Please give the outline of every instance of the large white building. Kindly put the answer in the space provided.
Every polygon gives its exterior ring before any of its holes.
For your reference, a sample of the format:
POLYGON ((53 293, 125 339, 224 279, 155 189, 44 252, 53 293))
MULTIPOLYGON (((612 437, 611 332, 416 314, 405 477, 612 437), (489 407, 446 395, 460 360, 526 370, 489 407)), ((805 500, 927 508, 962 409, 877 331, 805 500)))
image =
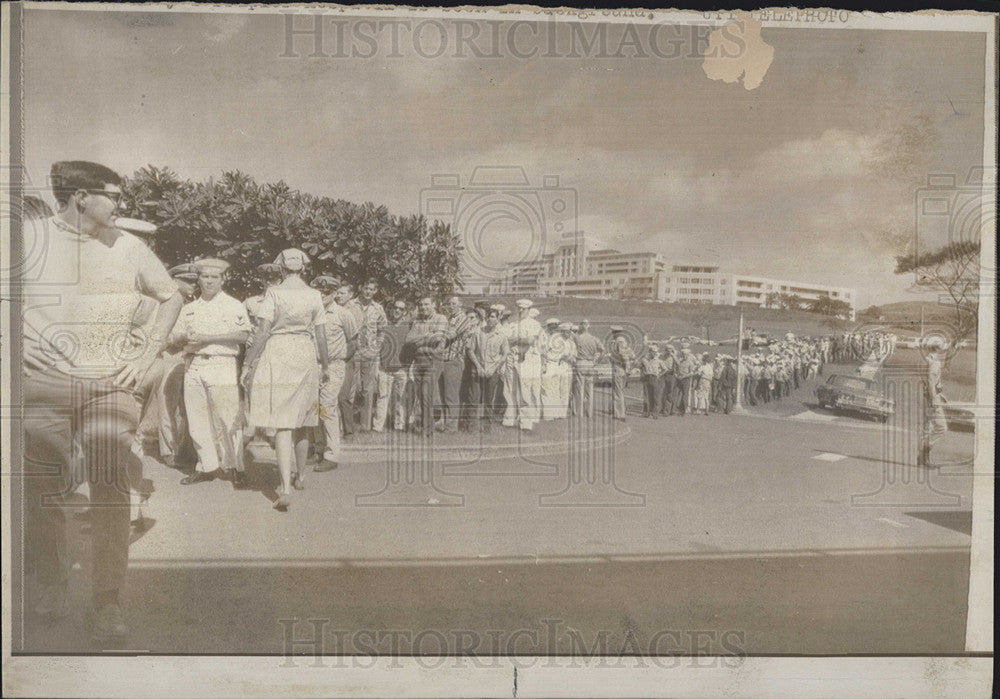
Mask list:
POLYGON ((716 266, 689 264, 668 264, 661 254, 649 252, 625 253, 608 247, 597 239, 580 232, 564 233, 553 251, 536 260, 508 266, 500 277, 488 285, 489 293, 520 295, 557 295, 645 300, 680 303, 699 303, 767 307, 774 294, 793 295, 806 302, 826 297, 847 302, 851 308, 851 319, 854 319, 856 296, 855 289, 725 272, 716 266))

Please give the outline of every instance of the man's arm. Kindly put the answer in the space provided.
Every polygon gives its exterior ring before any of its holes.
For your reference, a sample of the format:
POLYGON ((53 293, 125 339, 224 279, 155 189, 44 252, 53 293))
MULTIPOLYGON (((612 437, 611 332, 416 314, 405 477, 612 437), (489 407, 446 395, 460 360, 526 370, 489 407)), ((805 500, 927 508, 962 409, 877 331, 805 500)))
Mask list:
POLYGON ((168 336, 176 321, 183 305, 183 298, 178 290, 170 298, 160 304, 157 310, 150 340, 146 345, 142 354, 131 362, 127 363, 114 379, 115 384, 127 388, 131 388, 137 385, 166 346, 168 336))

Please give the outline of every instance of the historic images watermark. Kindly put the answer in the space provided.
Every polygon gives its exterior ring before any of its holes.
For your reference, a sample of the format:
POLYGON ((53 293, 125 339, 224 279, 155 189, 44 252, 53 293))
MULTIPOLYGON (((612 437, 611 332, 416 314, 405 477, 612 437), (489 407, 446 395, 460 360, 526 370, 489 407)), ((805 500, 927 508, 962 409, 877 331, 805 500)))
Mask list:
POLYGON ((746 631, 738 629, 685 629, 663 628, 645 632, 629 624, 615 630, 605 629, 583 632, 560 618, 544 618, 535 626, 491 630, 426 628, 420 629, 391 628, 337 629, 330 618, 285 618, 278 621, 283 641, 283 669, 301 666, 340 668, 352 667, 373 668, 380 657, 391 657, 390 667, 402 667, 400 656, 413 656, 423 668, 499 667, 512 661, 519 667, 581 667, 736 668, 741 666, 746 656, 746 631))
MULTIPOLYGON (((405 59, 409 60, 462 59, 616 59, 701 60, 707 57, 738 58, 746 52, 747 44, 739 31, 725 32, 721 42, 710 44, 709 37, 717 27, 708 21, 704 25, 653 21, 650 14, 638 13, 645 21, 570 21, 556 15, 539 16, 538 20, 470 18, 466 17, 413 19, 408 18, 348 17, 333 11, 311 10, 284 13, 281 58, 338 59, 405 59)), ((582 12, 573 14, 583 20, 595 13, 582 12)), ((621 19, 609 13, 608 18, 621 19)))

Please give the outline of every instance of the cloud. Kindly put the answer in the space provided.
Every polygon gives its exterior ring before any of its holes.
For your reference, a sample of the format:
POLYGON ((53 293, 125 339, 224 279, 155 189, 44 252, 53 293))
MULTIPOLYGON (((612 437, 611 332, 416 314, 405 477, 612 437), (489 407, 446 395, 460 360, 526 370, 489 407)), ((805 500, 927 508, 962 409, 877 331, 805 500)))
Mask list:
POLYGON ((214 43, 223 43, 243 32, 248 24, 249 16, 233 14, 234 15, 213 15, 206 19, 205 39, 214 43))

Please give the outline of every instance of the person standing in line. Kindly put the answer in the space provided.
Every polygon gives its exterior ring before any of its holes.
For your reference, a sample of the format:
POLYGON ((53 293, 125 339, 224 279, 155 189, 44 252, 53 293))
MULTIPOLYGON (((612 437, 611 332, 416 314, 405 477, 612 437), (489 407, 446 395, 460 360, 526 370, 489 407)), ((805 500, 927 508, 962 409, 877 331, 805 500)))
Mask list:
POLYGON ((686 343, 681 347, 681 357, 676 366, 675 373, 678 399, 677 404, 678 415, 683 416, 691 409, 692 381, 699 368, 699 364, 686 343))
POLYGON ((574 371, 572 392, 571 411, 575 417, 590 417, 593 413, 593 395, 595 366, 603 354, 603 346, 599 339, 590 332, 590 321, 584 318, 579 324, 580 330, 578 334, 574 336, 577 357, 574 371))
MULTIPOLYGON (((262 288, 261 292, 247 298, 244 302, 245 309, 252 326, 251 333, 255 332, 260 323, 259 310, 268 288, 281 282, 281 267, 272 263, 265 263, 257 266, 256 271, 256 279, 262 288)), ((249 350, 249 343, 246 348, 249 350)), ((252 336, 248 342, 252 340, 252 336)))
MULTIPOLYGON (((502 407, 502 426, 514 426, 517 421, 518 402, 520 398, 519 388, 515 385, 514 378, 518 361, 518 353, 513 351, 513 345, 508 353, 507 360, 501 369, 502 407)), ((512 317, 512 311, 505 309, 501 303, 497 307, 500 314, 500 328, 507 338, 508 343, 512 343, 515 327, 512 317)))
POLYGON ((475 374, 474 388, 470 398, 475 406, 474 429, 487 433, 491 431, 491 423, 496 416, 497 395, 501 389, 501 374, 506 365, 509 352, 509 344, 507 335, 499 326, 499 311, 491 308, 487 313, 484 328, 477 332, 469 346, 468 355, 475 374))
POLYGON ((91 571, 93 591, 84 619, 91 639, 100 644, 121 642, 129 633, 122 606, 128 565, 130 524, 130 487, 141 474, 141 463, 132 450, 140 410, 132 392, 166 346, 166 340, 184 301, 163 264, 139 238, 114 227, 122 195, 120 175, 105 166, 87 161, 63 161, 52 164, 50 178, 58 212, 46 221, 47 247, 44 261, 23 284, 23 406, 30 419, 24 421, 24 464, 25 546, 35 564, 35 582, 42 588, 34 612, 45 620, 68 615, 69 557, 67 553, 64 481, 75 457, 74 446, 78 438, 88 473, 93 554, 91 571), (143 295, 160 302, 146 342, 123 353, 115 339, 129 336, 133 315, 143 295))
POLYGON ((220 259, 204 259, 195 263, 199 271, 200 298, 185 306, 171 336, 171 342, 185 345, 184 404, 190 435, 199 459, 194 471, 180 482, 186 485, 214 479, 221 472, 234 474, 234 483, 241 485, 244 479, 242 426, 239 421, 240 405, 237 359, 241 346, 249 335, 250 323, 243 304, 223 291, 223 278, 230 264, 220 259))
MULTIPOLYGON (((168 345, 163 354, 165 368, 158 393, 159 405, 158 409, 159 417, 158 436, 160 456, 166 466, 186 470, 194 467, 197 461, 197 455, 190 438, 183 399, 183 388, 185 368, 183 345, 168 345)), ((198 268, 191 264, 181 264, 170 269, 169 273, 177 285, 186 303, 191 303, 197 295, 198 268)))
POLYGON ((672 345, 667 344, 666 349, 661 358, 663 365, 663 376, 661 415, 669 416, 673 414, 677 400, 676 393, 676 371, 678 360, 676 349, 672 345))
POLYGON ((573 376, 577 358, 577 352, 572 330, 572 323, 564 322, 559 325, 558 329, 563 349, 557 368, 559 372, 558 391, 556 402, 558 408, 557 419, 563 419, 569 417, 573 376))
POLYGON ((379 358, 388 320, 383 306, 374 300, 379 288, 373 280, 368 280, 360 288, 360 304, 362 311, 362 323, 358 337, 358 349, 356 354, 357 372, 362 399, 359 432, 369 432, 372 428, 376 393, 379 381, 379 358))
POLYGON ((541 401, 541 419, 547 421, 557 418, 560 414, 558 403, 559 384, 561 376, 562 367, 560 366, 565 348, 563 340, 558 331, 560 320, 556 318, 550 318, 546 321, 543 331, 544 335, 543 348, 541 356, 542 366, 542 372, 540 397, 541 401))
POLYGON ((712 384, 714 376, 714 368, 707 352, 702 354, 698 364, 698 368, 693 380, 697 382, 693 390, 694 396, 694 407, 693 414, 699 413, 708 416, 712 384))
POLYGON ((947 433, 947 420, 945 411, 946 399, 944 395, 942 378, 946 346, 943 340, 933 337, 925 341, 924 360, 926 364, 926 374, 923 382, 924 416, 924 423, 916 465, 923 467, 931 467, 931 449, 947 433))
POLYGON ((660 352, 657 346, 650 343, 645 354, 639 363, 645 392, 645 409, 643 417, 657 419, 662 409, 664 374, 666 370, 666 366, 660 358, 660 352))
POLYGON ((406 317, 406 303, 401 300, 396 300, 389 307, 387 325, 380 358, 379 385, 373 428, 374 432, 383 432, 386 426, 387 418, 392 415, 392 428, 396 430, 405 430, 408 424, 407 405, 407 389, 410 359, 403 351, 410 324, 406 317))
POLYGON ((721 355, 723 363, 719 379, 720 397, 720 408, 724 414, 729 415, 735 403, 738 378, 738 373, 734 365, 734 358, 728 355, 721 355))
POLYGON ((404 352, 413 358, 415 397, 414 413, 419 405, 420 422, 415 425, 415 431, 425 437, 434 436, 434 411, 439 381, 442 372, 441 357, 449 336, 448 320, 442 315, 437 313, 434 301, 431 297, 424 297, 419 300, 417 315, 411 325, 404 344, 404 352))
POLYGON ((627 380, 634 358, 634 354, 625 335, 624 330, 621 326, 611 326, 612 335, 610 352, 612 372, 612 411, 614 419, 624 422, 626 418, 625 389, 627 380))
POLYGON ((275 448, 283 488, 274 504, 275 510, 286 511, 290 506, 291 488, 304 489, 304 473, 309 447, 309 428, 318 426, 318 405, 319 385, 329 380, 329 365, 325 321, 326 314, 320 293, 306 284, 300 276, 309 260, 306 254, 294 247, 281 252, 275 261, 283 270, 281 283, 268 289, 260 309, 261 323, 245 361, 243 383, 250 386, 252 424, 275 429, 275 448), (296 467, 292 476, 293 460, 296 467))
POLYGON ((328 373, 319 385, 319 410, 317 432, 322 435, 322 440, 317 439, 317 455, 319 451, 318 443, 322 441, 322 458, 313 468, 314 472, 326 472, 337 468, 341 454, 341 423, 339 398, 345 377, 346 365, 355 353, 359 327, 355 314, 342 307, 334 300, 332 292, 341 286, 339 281, 328 276, 322 275, 311 280, 310 287, 328 295, 322 298, 325 311, 323 329, 327 346, 328 373))
POLYGON ((443 414, 437 426, 438 431, 453 433, 458 431, 461 403, 461 387, 463 375, 465 371, 467 345, 473 334, 477 329, 475 320, 468 317, 464 310, 458 297, 452 295, 443 306, 444 315, 447 320, 448 328, 446 342, 440 353, 441 380, 440 391, 443 414))
POLYGON ((540 346, 542 329, 539 323, 531 317, 532 303, 531 299, 521 299, 516 302, 518 310, 518 319, 513 325, 512 333, 509 338, 512 353, 516 353, 516 361, 512 378, 512 385, 516 394, 515 401, 516 418, 518 426, 523 430, 531 431, 540 418, 541 361, 540 346))
MULTIPOLYGON (((281 281, 281 270, 279 266, 272 263, 265 263, 257 266, 255 278, 262 288, 261 293, 248 297, 244 302, 244 306, 251 325, 250 334, 244 348, 248 352, 260 322, 258 311, 267 289, 281 281)), ((267 434, 267 431, 252 425, 249 421, 249 397, 244 389, 243 409, 246 416, 247 428, 244 435, 244 439, 259 444, 265 443, 265 437, 270 438, 274 434, 267 434)))
MULTIPOLYGON (((345 363, 345 376, 339 397, 339 404, 342 423, 342 434, 346 437, 353 435, 357 428, 358 418, 357 414, 356 397, 360 387, 360 371, 357 353, 345 363)), ((348 283, 342 283, 334 294, 335 303, 354 315, 359 331, 364 323, 364 312, 356 297, 354 287, 348 283)))

